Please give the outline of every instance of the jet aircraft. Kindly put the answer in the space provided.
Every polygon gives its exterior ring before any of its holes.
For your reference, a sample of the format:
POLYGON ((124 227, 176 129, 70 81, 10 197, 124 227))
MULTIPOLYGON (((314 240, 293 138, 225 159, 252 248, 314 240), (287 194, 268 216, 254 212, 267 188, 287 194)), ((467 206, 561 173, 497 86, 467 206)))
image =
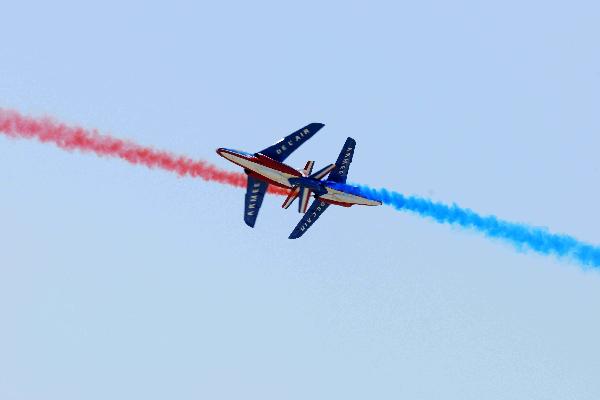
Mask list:
POLYGON ((254 154, 241 151, 223 148, 217 149, 217 153, 229 161, 243 168, 248 177, 245 201, 244 221, 249 227, 254 227, 261 206, 269 184, 288 189, 289 193, 282 206, 285 210, 299 197, 298 211, 305 214, 289 237, 291 239, 299 238, 308 230, 330 205, 336 205, 347 207, 357 205, 377 206, 383 203, 362 196, 355 191, 351 194, 348 187, 344 187, 357 142, 351 138, 347 139, 335 164, 331 164, 313 173, 314 161, 308 161, 301 171, 283 163, 285 159, 321 129, 325 125, 320 123, 312 123, 287 136, 271 146, 254 154), (316 198, 308 209, 308 204, 312 194, 316 198))

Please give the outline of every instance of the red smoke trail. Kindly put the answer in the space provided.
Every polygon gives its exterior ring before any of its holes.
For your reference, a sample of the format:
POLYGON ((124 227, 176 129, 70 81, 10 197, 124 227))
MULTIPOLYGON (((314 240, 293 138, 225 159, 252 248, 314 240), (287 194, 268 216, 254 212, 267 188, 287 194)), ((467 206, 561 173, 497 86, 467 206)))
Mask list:
MULTIPOLYGON (((68 151, 77 150, 84 152, 91 152, 101 156, 108 156, 122 159, 132 164, 140 164, 150 168, 159 168, 175 173, 180 176, 187 176, 243 188, 246 188, 246 176, 241 173, 235 173, 222 170, 211 164, 204 161, 193 160, 184 156, 180 156, 164 151, 160 151, 131 142, 98 133, 96 130, 89 130, 79 127, 66 125, 47 117, 37 118, 25 116, 15 111, 0 109, 0 133, 11 138, 36 139, 43 143, 51 143, 68 151)), ((268 192, 279 195, 287 195, 287 189, 275 187, 271 185, 268 192)))

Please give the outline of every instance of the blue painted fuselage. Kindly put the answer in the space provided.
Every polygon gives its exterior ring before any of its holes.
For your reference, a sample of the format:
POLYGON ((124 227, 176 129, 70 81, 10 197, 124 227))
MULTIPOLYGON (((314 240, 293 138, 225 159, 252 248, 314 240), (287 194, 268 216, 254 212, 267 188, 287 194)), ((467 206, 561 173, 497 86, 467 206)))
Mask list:
POLYGON ((310 189, 314 194, 318 196, 326 194, 327 190, 322 181, 313 178, 307 177, 300 177, 296 178, 290 178, 289 181, 292 186, 298 186, 304 188, 310 189))

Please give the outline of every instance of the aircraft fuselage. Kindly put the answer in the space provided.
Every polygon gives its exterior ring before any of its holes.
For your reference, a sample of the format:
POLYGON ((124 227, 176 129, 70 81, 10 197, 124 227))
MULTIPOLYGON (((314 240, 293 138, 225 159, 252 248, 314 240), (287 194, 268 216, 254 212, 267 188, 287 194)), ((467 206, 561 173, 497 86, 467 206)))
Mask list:
MULTIPOLYGON (((260 153, 252 154, 230 149, 222 148, 217 149, 218 154, 229 161, 245 169, 248 174, 256 178, 277 186, 284 188, 292 189, 293 185, 290 180, 296 184, 303 178, 303 174, 294 168, 283 163, 272 159, 260 153)), ((374 206, 379 205, 382 203, 340 190, 339 185, 335 188, 328 186, 328 181, 323 181, 320 186, 327 192, 316 196, 321 200, 327 203, 348 207, 356 204, 374 206)))

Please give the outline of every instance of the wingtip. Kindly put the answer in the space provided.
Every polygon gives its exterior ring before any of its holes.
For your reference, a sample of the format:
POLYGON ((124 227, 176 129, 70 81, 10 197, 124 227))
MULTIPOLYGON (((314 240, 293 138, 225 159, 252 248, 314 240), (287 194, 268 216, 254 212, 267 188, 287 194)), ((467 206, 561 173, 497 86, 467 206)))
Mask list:
POLYGON ((311 127, 312 127, 318 130, 319 129, 323 128, 325 125, 324 123, 314 122, 311 123, 307 125, 311 127))
POLYGON ((288 238, 292 240, 297 239, 302 236, 302 232, 300 232, 296 229, 292 231, 288 238))

